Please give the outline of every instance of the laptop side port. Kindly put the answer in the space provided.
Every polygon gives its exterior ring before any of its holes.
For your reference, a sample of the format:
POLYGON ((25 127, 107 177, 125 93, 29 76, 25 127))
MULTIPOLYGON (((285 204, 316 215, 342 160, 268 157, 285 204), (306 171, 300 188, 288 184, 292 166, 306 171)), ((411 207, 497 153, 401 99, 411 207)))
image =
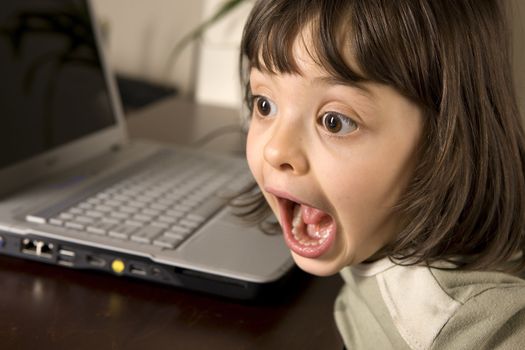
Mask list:
POLYGON ((147 273, 146 269, 142 267, 135 264, 130 264, 129 267, 129 271, 132 275, 133 274, 141 276, 146 276, 147 274, 147 273))
POLYGON ((73 258, 76 256, 75 252, 71 250, 63 248, 61 248, 60 250, 59 248, 58 254, 61 256, 73 258))
POLYGON ((45 242, 41 240, 26 238, 24 238, 21 243, 21 252, 27 254, 33 255, 44 258, 50 259, 53 257, 53 253, 54 245, 51 243, 45 242))
POLYGON ((76 255, 76 254, 73 250, 62 247, 58 250, 57 260, 57 264, 65 266, 70 267, 74 266, 74 262, 76 255))
POLYGON ((162 270, 160 268, 156 267, 152 267, 151 269, 151 273, 153 277, 155 277, 162 278, 163 276, 162 270))
POLYGON ((91 255, 86 255, 86 260, 89 265, 96 267, 105 267, 107 263, 105 259, 97 256, 91 255))
POLYGON ((70 260, 61 256, 58 256, 57 259, 57 264, 60 265, 68 267, 73 267, 74 265, 73 261, 70 260))

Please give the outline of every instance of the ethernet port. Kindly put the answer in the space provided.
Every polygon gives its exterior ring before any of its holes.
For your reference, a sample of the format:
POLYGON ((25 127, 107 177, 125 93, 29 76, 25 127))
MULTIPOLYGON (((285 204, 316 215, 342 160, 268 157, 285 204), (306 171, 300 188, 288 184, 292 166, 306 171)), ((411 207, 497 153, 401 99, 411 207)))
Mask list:
POLYGON ((40 243, 41 244, 37 245, 37 253, 39 256, 47 258, 52 258, 53 250, 54 247, 52 243, 48 243, 42 242, 41 241, 36 244, 40 243), (40 248, 40 250, 39 255, 38 252, 38 248, 40 248))
POLYGON ((33 240, 26 238, 22 240, 22 246, 21 248, 23 253, 36 255, 36 246, 33 240))
POLYGON ((43 241, 39 240, 35 240, 27 238, 24 238, 22 241, 21 251, 26 254, 29 254, 49 259, 52 258, 54 245, 51 243, 47 243, 43 241))

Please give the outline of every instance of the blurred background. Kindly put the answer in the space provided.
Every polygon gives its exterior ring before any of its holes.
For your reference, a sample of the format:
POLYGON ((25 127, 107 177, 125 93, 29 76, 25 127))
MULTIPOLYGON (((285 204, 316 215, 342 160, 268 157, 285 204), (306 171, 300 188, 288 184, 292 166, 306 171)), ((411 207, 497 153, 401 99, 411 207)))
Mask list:
POLYGON ((239 108, 241 101, 238 74, 238 47, 244 22, 249 12, 252 1, 245 1, 206 31, 202 39, 193 41, 173 58, 172 52, 177 42, 185 35, 213 14, 223 4, 225 0, 94 0, 94 7, 101 26, 110 63, 117 74, 124 99, 128 99, 128 107, 140 106, 156 96, 175 92, 180 95, 194 97, 197 101, 208 104, 239 108))
MULTIPOLYGON (((223 4, 225 0, 94 0, 95 10, 104 34, 106 47, 111 65, 119 77, 119 83, 127 108, 137 108, 170 94, 177 94, 193 98, 202 103, 237 108, 241 105, 241 96, 238 75, 238 50, 243 24, 253 2, 252 0, 245 1, 207 30, 202 40, 195 40, 177 55, 176 59, 172 59, 172 51, 178 41, 200 23, 211 16, 223 4)), ((520 106, 523 117, 525 109, 525 0, 502 0, 509 3, 512 12, 514 71, 520 106)))

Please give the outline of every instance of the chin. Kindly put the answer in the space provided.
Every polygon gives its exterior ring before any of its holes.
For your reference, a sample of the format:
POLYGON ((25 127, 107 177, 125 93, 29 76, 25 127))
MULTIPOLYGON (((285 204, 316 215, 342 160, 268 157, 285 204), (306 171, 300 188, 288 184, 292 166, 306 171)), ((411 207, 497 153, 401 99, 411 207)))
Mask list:
POLYGON ((316 258, 309 258, 301 256, 297 254, 292 251, 291 253, 294 260, 298 267, 304 271, 313 275, 324 277, 333 275, 338 273, 345 267, 350 264, 340 262, 332 259, 324 259, 320 257, 316 258))

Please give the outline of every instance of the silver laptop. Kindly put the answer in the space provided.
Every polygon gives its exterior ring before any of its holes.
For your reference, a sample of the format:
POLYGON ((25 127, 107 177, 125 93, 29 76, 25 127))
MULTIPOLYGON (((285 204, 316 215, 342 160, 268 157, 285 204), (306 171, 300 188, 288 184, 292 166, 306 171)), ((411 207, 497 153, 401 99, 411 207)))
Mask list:
POLYGON ((4 0, 0 7, 0 253, 71 268, 103 271, 120 276, 128 276, 236 298, 248 299, 258 297, 283 282, 290 273, 293 263, 281 237, 263 234, 257 228, 245 225, 225 206, 228 195, 250 185, 252 181, 244 160, 187 149, 180 149, 149 142, 129 142, 115 86, 100 51, 89 0, 4 0))

